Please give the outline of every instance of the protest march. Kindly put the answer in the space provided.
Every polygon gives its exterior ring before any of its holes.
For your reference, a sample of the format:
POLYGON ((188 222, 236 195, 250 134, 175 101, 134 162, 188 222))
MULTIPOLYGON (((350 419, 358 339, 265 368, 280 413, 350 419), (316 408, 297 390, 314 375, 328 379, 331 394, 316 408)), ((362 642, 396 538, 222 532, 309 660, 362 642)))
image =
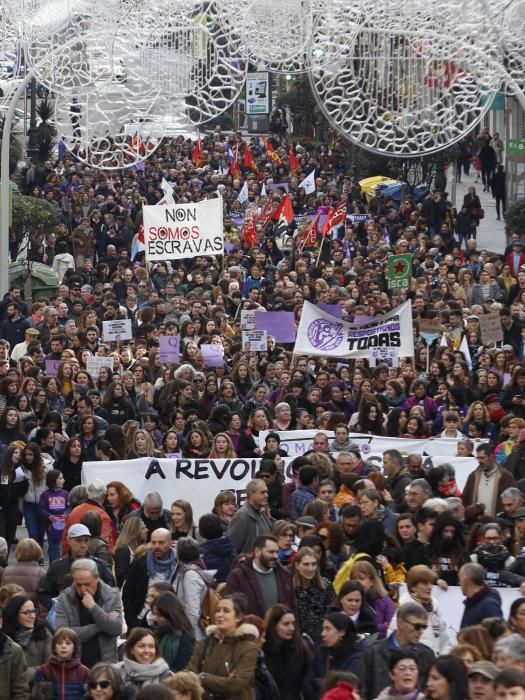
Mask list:
POLYGON ((499 144, 484 126, 461 141, 458 175, 468 181, 468 195, 455 203, 438 187, 419 194, 405 182, 393 193, 351 169, 337 136, 320 143, 289 137, 283 113, 275 113, 269 135, 224 134, 220 128, 168 139, 140 166, 98 173, 64 149, 59 160, 23 170, 20 186, 25 196, 52 203, 56 222, 32 235, 27 258, 56 272, 57 287, 32 294, 16 280, 0 303, 0 678, 16 700, 44 695, 62 700, 344 700, 488 700, 520 685, 525 666, 525 250, 519 229, 487 249, 479 243, 484 207, 497 192, 496 171, 478 170, 470 155, 499 144))

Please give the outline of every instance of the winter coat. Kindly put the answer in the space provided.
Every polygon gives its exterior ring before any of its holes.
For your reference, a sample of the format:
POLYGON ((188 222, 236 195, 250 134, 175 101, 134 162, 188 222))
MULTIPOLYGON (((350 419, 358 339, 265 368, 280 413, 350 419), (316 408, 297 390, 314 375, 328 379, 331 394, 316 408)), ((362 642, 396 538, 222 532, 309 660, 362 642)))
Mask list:
POLYGON ((204 635, 199 624, 199 620, 201 613, 201 606, 207 591, 208 587, 213 581, 213 572, 205 569, 194 563, 178 564, 176 568, 172 584, 175 593, 184 607, 187 616, 191 624, 196 640, 202 639, 204 635))
POLYGON ((99 514, 101 521, 101 531, 100 536, 108 545, 112 552, 117 538, 115 525, 103 507, 95 501, 89 499, 85 502, 75 507, 67 516, 63 535, 62 544, 63 553, 67 554, 69 550, 67 535, 69 528, 74 524, 80 523, 85 514, 89 512, 95 511, 99 514))
POLYGON ((30 697, 29 684, 27 676, 27 665, 24 653, 21 647, 4 634, 0 632, 0 700, 29 700, 30 697))
POLYGON ((206 541, 200 544, 200 554, 208 570, 216 570, 214 578, 217 583, 221 583, 225 582, 229 573, 231 564, 236 555, 236 551, 229 536, 225 535, 222 537, 206 541))
POLYGON ((511 473, 517 482, 525 477, 525 449, 518 444, 513 448, 511 452, 506 458, 501 465, 501 467, 511 473))
POLYGON ((348 655, 344 656, 337 654, 337 647, 327 649, 322 647, 317 650, 304 678, 303 687, 303 693, 305 700, 316 700, 320 697, 319 693, 321 684, 328 672, 333 671, 356 673, 360 659, 369 642, 365 638, 356 642, 351 651, 348 655))
POLYGON ((300 655, 296 650, 293 642, 283 641, 276 650, 272 652, 265 645, 264 650, 264 656, 267 667, 270 672, 280 691, 280 700, 297 700, 301 695, 303 680, 308 668, 309 658, 306 653, 300 655))
POLYGON ((257 640, 259 636, 256 626, 242 622, 232 635, 222 638, 216 626, 209 626, 206 631, 206 639, 198 642, 190 662, 186 670, 200 674, 201 683, 205 691, 204 700, 255 700, 254 681, 254 676, 258 653, 257 640))
MULTIPOLYGON (((501 502, 501 493, 509 487, 516 487, 516 482, 511 473, 498 467, 498 474, 496 475, 495 494, 495 504, 493 508, 488 511, 487 515, 492 515, 504 509, 501 502)), ((482 473, 480 466, 469 474, 463 492, 462 499, 465 506, 473 505, 477 502, 477 498, 479 483, 482 473)))
MULTIPOLYGON (((70 575, 72 561, 69 556, 63 558, 55 561, 50 564, 38 592, 38 603, 46 610, 50 610, 53 598, 58 597, 65 587, 66 578, 70 575)), ((114 586, 115 582, 112 573, 100 561, 96 560, 100 579, 110 586, 114 586)), ((93 558, 88 555, 86 558, 93 558)))
POLYGON ((183 630, 175 630, 167 623, 160 626, 154 630, 159 642, 160 653, 162 657, 167 663, 171 671, 175 673, 184 670, 191 658, 195 646, 195 642, 189 634, 183 630))
POLYGON ((18 562, 4 569, 2 581, 2 585, 6 585, 12 583, 20 585, 25 591, 27 596, 33 601, 37 602, 37 593, 44 578, 46 573, 44 568, 40 566, 38 562, 35 561, 31 562, 18 562))
POLYGON ((129 629, 140 626, 139 617, 144 608, 149 580, 147 569, 147 554, 135 559, 131 565, 122 590, 122 598, 126 623, 129 629))
MULTIPOLYGON (((366 648, 360 659, 357 674, 361 682, 361 697, 365 700, 374 700, 389 684, 390 680, 388 666, 391 652, 394 648, 398 648, 397 642, 394 642, 395 634, 386 639, 375 642, 366 648)), ((415 653, 418 659, 419 674, 419 682, 421 687, 425 686, 428 672, 435 657, 432 651, 425 644, 415 643, 408 647, 415 653)))
POLYGON ((405 503, 404 499, 406 487, 412 482, 412 477, 407 468, 402 468, 395 476, 387 478, 385 487, 390 494, 395 505, 397 511, 402 511, 405 503))
MULTIPOLYGON (((448 625, 442 614, 437 600, 432 597, 432 611, 428 611, 428 626, 424 631, 420 639, 420 643, 424 644, 430 648, 436 656, 443 655, 448 653, 452 645, 448 630, 448 625)), ((409 602, 418 602, 412 597, 410 593, 406 592, 399 598, 399 606, 409 602)), ((397 616, 394 616, 390 624, 389 633, 395 632, 397 628, 397 616)))
POLYGON ((484 618, 492 617, 503 618, 501 597, 497 589, 491 588, 484 586, 472 596, 464 600, 465 607, 460 626, 461 629, 468 626, 480 624, 484 618))
MULTIPOLYGON (((241 593, 245 596, 247 604, 247 613, 256 615, 264 619, 266 611, 262 593, 253 565, 253 559, 248 559, 231 571, 227 579, 223 594, 241 593)), ((278 602, 295 610, 296 606, 294 587, 291 573, 281 565, 277 565, 274 571, 277 583, 278 602)))
POLYGON ((61 627, 70 627, 78 634, 81 643, 97 636, 100 653, 100 661, 115 663, 117 659, 117 639, 122 633, 123 625, 122 604, 120 598, 120 594, 100 580, 97 591, 94 597, 97 603, 89 612, 94 622, 87 625, 81 625, 80 618, 80 603, 75 587, 71 586, 63 591, 57 599, 56 614, 56 623, 57 629, 61 627), (109 617, 111 612, 118 614, 114 617, 109 617))
POLYGON ((255 540, 258 535, 271 533, 273 522, 271 518, 265 514, 256 510, 246 502, 234 515, 230 523, 229 534, 234 547, 238 553, 252 554, 255 540))
POLYGON ((160 683, 165 679, 172 675, 167 663, 160 655, 159 657, 149 664, 141 664, 124 656, 124 660, 117 664, 117 669, 121 675, 124 684, 129 685, 137 689, 147 685, 160 683))
POLYGON ((299 586, 295 587, 296 607, 302 633, 306 634, 317 644, 320 640, 322 619, 332 604, 336 596, 331 583, 327 579, 323 579, 324 589, 320 588, 316 585, 312 585, 307 589, 299 586))
POLYGON ((89 671, 87 667, 81 664, 78 658, 61 661, 52 655, 48 662, 38 667, 34 679, 34 683, 39 685, 45 683, 50 684, 53 690, 53 698, 56 700, 80 700, 84 697, 85 691, 85 685, 89 671))
POLYGON ((51 656, 51 642, 52 636, 48 629, 42 623, 37 623, 30 636, 27 640, 17 642, 21 647, 24 653, 27 666, 27 679, 32 682, 38 666, 44 663, 51 656))

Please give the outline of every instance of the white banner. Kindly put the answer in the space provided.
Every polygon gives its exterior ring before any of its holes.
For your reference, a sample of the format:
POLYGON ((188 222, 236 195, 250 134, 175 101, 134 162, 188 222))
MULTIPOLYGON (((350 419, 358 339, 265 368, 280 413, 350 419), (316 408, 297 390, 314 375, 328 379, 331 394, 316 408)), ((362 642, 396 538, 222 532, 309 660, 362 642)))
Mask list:
POLYGON ((105 483, 115 480, 125 483, 135 497, 142 502, 147 492, 156 491, 162 495, 164 508, 169 509, 174 500, 181 498, 191 502, 195 519, 212 511, 215 498, 220 491, 229 490, 235 493, 238 507, 244 503, 246 496, 246 486, 258 470, 261 460, 253 458, 207 459, 140 458, 131 460, 84 462, 82 469, 82 482, 86 484, 98 478, 105 483))
POLYGON ((371 348, 397 348, 399 357, 414 357, 414 341, 411 304, 407 301, 390 312, 361 324, 353 324, 339 319, 305 300, 303 307, 293 354, 300 355, 346 358, 369 358, 371 348))
MULTIPOLYGON (((464 603, 465 597, 459 586, 449 586, 446 592, 442 590, 437 586, 433 586, 432 595, 437 600, 442 617, 447 621, 447 627, 452 644, 456 643, 457 635, 460 629, 461 620, 464 610, 464 603)), ((496 588, 501 597, 501 606, 504 619, 508 619, 512 602, 517 598, 522 596, 518 588, 496 588)), ((404 584, 400 588, 400 598, 407 590, 404 584)))
POLYGON ((127 340, 132 339, 132 330, 131 319, 115 319, 117 320, 102 321, 103 331, 103 340, 105 341, 112 342, 122 340, 127 340))
POLYGON ((222 198, 201 201, 197 203, 162 206, 155 205, 143 207, 143 215, 146 259, 150 261, 161 261, 177 259, 192 258, 198 256, 222 255, 224 251, 223 228, 223 207, 222 198))
MULTIPOLYGON (((423 468, 426 470, 444 463, 451 463, 456 471, 456 481, 459 489, 463 490, 468 476, 478 465, 477 459, 473 457, 456 457, 458 438, 431 438, 424 440, 384 437, 350 433, 350 440, 357 444, 360 450, 363 461, 369 461, 378 467, 382 468, 383 452, 388 449, 396 449, 404 455, 411 453, 417 453, 423 455, 423 468)), ((333 432, 322 430, 305 430, 301 431, 260 431, 259 436, 259 447, 265 449, 265 439, 269 432, 277 432, 281 439, 280 447, 291 458, 302 455, 309 451, 313 450, 313 439, 316 434, 321 432, 327 435, 330 444, 335 436, 333 432)), ((474 452, 477 445, 487 441, 475 439, 474 452)), ((337 452, 332 452, 333 457, 337 457, 337 452)))

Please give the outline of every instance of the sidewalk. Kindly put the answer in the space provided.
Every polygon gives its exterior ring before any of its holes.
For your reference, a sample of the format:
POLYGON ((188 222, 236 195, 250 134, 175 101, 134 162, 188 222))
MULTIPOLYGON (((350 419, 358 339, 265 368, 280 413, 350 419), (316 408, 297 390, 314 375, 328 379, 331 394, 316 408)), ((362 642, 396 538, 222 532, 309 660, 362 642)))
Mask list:
POLYGON ((462 205, 463 199, 467 192, 469 186, 474 186, 479 197, 483 208, 485 212, 485 217, 481 220, 478 230, 477 238, 478 244, 478 250, 485 248, 492 252, 499 253, 503 253, 506 245, 505 226, 503 219, 498 221, 496 215, 495 201, 491 195, 490 191, 484 192, 481 180, 477 183, 475 182, 476 178, 475 172, 472 168, 468 177, 462 174, 461 181, 456 183, 456 190, 455 205, 458 211, 462 205))

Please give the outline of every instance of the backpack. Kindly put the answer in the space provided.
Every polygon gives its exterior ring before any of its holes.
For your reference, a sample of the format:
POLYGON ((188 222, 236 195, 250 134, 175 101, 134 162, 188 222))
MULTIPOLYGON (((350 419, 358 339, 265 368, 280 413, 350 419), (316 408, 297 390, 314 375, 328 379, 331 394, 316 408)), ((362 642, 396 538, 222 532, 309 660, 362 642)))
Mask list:
POLYGON ((217 591, 209 585, 208 586, 206 592, 201 604, 201 611, 199 619, 199 625, 203 631, 211 624, 214 624, 216 610, 221 599, 221 597, 217 591))

